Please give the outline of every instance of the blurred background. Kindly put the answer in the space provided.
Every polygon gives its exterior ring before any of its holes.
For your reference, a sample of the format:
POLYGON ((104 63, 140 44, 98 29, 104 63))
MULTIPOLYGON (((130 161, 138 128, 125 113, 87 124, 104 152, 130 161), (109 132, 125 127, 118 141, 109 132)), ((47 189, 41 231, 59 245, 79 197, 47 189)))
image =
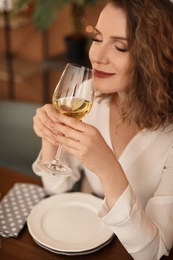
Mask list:
POLYGON ((100 10, 96 0, 0 0, 0 123, 0 165, 25 174, 36 176, 33 172, 32 165, 38 155, 41 145, 41 140, 38 138, 33 130, 33 117, 36 113, 36 109, 45 103, 51 102, 52 93, 67 62, 71 62, 89 66, 88 52, 91 42, 92 32, 97 20, 100 10))
POLYGON ((0 123, 0 165, 13 169, 26 174, 36 176, 32 170, 32 164, 37 156, 41 146, 41 140, 35 134, 33 130, 33 117, 38 107, 45 103, 51 102, 51 98, 55 87, 64 68, 67 62, 77 63, 82 65, 89 66, 88 52, 91 42, 92 30, 96 23, 100 10, 97 0, 0 0, 0 123))
POLYGON ((16 100, 34 102, 51 102, 51 97, 62 70, 67 62, 72 62, 90 66, 88 58, 88 51, 90 44, 90 40, 92 28, 96 23, 100 9, 96 0, 6 0, 0 0, 0 90, 0 100, 16 100))

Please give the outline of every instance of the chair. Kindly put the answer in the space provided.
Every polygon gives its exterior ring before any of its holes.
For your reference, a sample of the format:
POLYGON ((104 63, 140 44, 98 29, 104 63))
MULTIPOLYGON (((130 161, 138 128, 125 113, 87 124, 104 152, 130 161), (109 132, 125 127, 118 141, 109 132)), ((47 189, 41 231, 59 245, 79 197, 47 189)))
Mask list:
POLYGON ((41 142, 40 138, 38 138, 34 132, 33 127, 33 117, 35 114, 36 110, 41 104, 28 103, 24 102, 8 101, 0 101, 0 165, 2 165, 26 174, 37 176, 33 172, 31 167, 34 160, 35 160, 38 153, 40 149, 41 142))

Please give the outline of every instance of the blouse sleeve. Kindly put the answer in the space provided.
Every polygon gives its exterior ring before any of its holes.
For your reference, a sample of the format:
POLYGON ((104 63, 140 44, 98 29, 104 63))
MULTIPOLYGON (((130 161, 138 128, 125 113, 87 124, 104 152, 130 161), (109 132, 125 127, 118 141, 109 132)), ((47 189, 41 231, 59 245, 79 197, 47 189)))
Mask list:
POLYGON ((75 157, 69 154, 64 151, 61 152, 63 152, 62 156, 64 159, 63 158, 63 163, 67 164, 72 170, 72 175, 68 177, 57 177, 48 175, 48 173, 43 170, 40 170, 40 169, 37 164, 41 156, 41 151, 39 154, 35 162, 33 163, 32 168, 35 174, 41 177, 43 184, 45 190, 48 195, 54 195, 52 194, 62 193, 71 190, 74 184, 79 180, 81 176, 80 171, 81 173, 81 168, 80 164, 75 157))
POLYGON ((137 260, 159 260, 164 255, 168 255, 173 245, 173 149, 172 149, 165 165, 160 183, 152 198, 150 198, 144 211, 130 184, 119 199, 109 211, 105 197, 102 207, 100 210, 99 215, 103 222, 110 226, 113 231, 133 258, 137 260))

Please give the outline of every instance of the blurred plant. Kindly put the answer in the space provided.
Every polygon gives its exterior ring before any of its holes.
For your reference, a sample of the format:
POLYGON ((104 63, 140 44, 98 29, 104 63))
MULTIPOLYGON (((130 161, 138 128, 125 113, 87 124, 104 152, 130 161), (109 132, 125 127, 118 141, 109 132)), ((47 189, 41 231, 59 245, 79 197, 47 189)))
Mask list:
POLYGON ((40 31, 44 31, 49 28, 49 27, 56 18, 57 16, 58 11, 62 8, 63 5, 68 4, 70 5, 71 18, 72 30, 73 30, 72 34, 75 35, 81 35, 83 31, 84 21, 84 16, 85 8, 89 5, 96 5, 97 1, 98 0, 15 0, 13 12, 14 15, 16 15, 21 11, 24 6, 31 5, 32 7, 32 17, 33 21, 36 26, 40 31))

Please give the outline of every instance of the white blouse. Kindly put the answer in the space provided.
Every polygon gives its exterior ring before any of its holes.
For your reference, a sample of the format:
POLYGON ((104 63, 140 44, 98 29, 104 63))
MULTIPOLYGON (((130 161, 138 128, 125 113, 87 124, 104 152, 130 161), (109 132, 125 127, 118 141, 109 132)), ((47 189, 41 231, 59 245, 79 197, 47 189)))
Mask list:
MULTIPOLYGON (((168 255, 173 243, 173 130, 173 125, 170 125, 169 127, 150 132, 145 130, 139 132, 130 142, 126 147, 120 157, 119 161, 124 171, 129 182, 129 185, 110 211, 107 206, 106 197, 103 201, 103 205, 99 212, 99 216, 103 222, 110 226, 110 227, 117 236, 126 249, 132 256, 135 260, 159 260, 164 255, 168 255)), ((72 176, 65 178, 56 178, 48 176, 44 172, 39 170, 37 166, 37 159, 33 165, 33 169, 36 174, 42 177, 43 184, 48 194, 52 194, 65 192, 71 189, 73 185, 80 177, 80 169, 84 168, 86 176, 93 192, 99 196, 104 196, 101 185, 97 176, 86 168, 79 164, 76 158, 64 152, 64 159, 73 170, 72 176)), ((113 149, 110 136, 110 122, 110 108, 106 99, 99 103, 95 101, 91 112, 85 117, 83 121, 98 128, 108 145, 113 149)))

